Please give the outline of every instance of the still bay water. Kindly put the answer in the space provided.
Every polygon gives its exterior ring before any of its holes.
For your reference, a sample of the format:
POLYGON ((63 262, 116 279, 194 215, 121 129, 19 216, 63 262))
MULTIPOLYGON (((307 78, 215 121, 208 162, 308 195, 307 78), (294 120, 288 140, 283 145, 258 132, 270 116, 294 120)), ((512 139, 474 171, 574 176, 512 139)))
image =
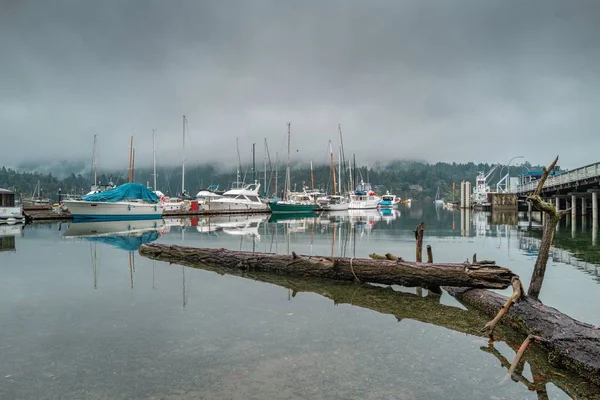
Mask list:
MULTIPOLYGON (((232 276, 150 260, 136 253, 142 241, 252 251, 364 257, 371 253, 391 253, 414 260, 414 229, 419 222, 425 221, 425 243, 433 247, 435 261, 462 262, 476 253, 479 259, 492 259, 518 273, 527 286, 541 234, 534 219, 531 225, 515 216, 492 216, 482 213, 466 214, 416 204, 390 213, 362 212, 306 218, 255 216, 197 218, 156 222, 58 223, 1 228, 0 276, 0 399, 11 399, 431 399, 475 399, 600 398, 600 391, 575 375, 547 366, 543 352, 533 346, 518 380, 505 379, 515 348, 524 337, 504 328, 498 332, 501 339, 492 346, 476 333, 487 318, 461 305, 446 293, 440 297, 412 288, 391 288, 258 275, 232 276)), ((580 320, 600 326, 600 255, 592 225, 563 221, 558 229, 554 253, 541 294, 542 301, 580 320)))

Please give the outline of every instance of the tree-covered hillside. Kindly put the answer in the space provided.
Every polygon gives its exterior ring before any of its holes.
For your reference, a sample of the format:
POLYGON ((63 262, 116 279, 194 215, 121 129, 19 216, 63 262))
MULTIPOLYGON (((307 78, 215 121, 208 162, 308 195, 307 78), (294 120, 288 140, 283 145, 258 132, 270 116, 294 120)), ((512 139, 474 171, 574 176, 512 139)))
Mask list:
MULTIPOLYGON (((404 198, 420 200, 434 197, 438 186, 445 199, 451 199, 452 183, 456 183, 456 197, 461 180, 474 181, 478 171, 488 171, 493 167, 488 164, 460 163, 441 163, 431 164, 423 162, 398 160, 384 164, 377 164, 368 168, 364 166, 356 168, 356 180, 369 182, 380 192, 389 191, 404 198)), ((59 179, 49 173, 18 171, 3 166, 0 170, 0 187, 13 189, 24 197, 31 196, 39 182, 43 195, 55 199, 59 187, 63 193, 86 193, 94 181, 90 174, 72 173, 63 179, 59 179)), ((220 189, 225 190, 236 180, 236 167, 223 171, 209 165, 186 166, 185 186, 188 193, 194 195, 201 189, 213 184, 218 184, 220 189)), ((181 192, 181 166, 157 167, 157 188, 163 192, 175 195, 181 192)), ((291 168, 291 188, 300 190, 303 184, 311 187, 311 172, 308 164, 294 164, 291 168)), ((332 192, 333 179, 329 165, 315 165, 313 170, 315 187, 332 192)), ((267 187, 270 195, 274 193, 277 176, 277 192, 284 188, 285 166, 280 164, 276 169, 274 165, 267 170, 267 187)), ((105 184, 111 181, 119 185, 127 180, 127 170, 98 173, 98 182, 105 184)), ((153 184, 152 168, 140 168, 135 171, 135 182, 153 184)), ((510 166, 510 174, 515 177, 523 171, 542 169, 526 163, 519 166, 510 166)), ((254 176, 250 165, 242 166, 240 174, 243 180, 248 183, 252 181, 254 176)), ((264 183, 264 166, 257 166, 257 179, 264 183)), ((500 167, 492 177, 490 184, 494 185, 500 177, 500 167)), ((350 177, 345 172, 342 176, 345 191, 350 177)), ((507 169, 503 168, 502 175, 506 174, 507 169)))

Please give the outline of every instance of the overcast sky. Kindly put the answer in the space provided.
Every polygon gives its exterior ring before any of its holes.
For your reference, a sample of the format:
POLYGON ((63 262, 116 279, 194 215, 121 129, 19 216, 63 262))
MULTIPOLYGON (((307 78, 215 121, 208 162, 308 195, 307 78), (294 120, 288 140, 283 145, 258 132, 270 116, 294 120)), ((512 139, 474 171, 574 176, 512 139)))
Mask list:
POLYGON ((285 157, 286 122, 291 120, 293 157, 327 163, 329 138, 337 140, 337 124, 342 123, 346 153, 356 152, 361 163, 402 158, 442 161, 508 162, 512 156, 525 156, 530 162, 547 164, 558 153, 563 167, 574 167, 600 160, 597 143, 600 136, 600 0, 579 1, 343 0, 322 0, 102 1, 0 0, 0 165, 15 165, 26 160, 90 160, 94 133, 98 134, 100 164, 119 167, 128 164, 129 136, 135 134, 137 163, 151 164, 153 128, 158 129, 157 156, 160 163, 177 162, 181 157, 182 115, 186 113, 189 123, 187 161, 224 161, 234 163, 237 158, 235 143, 239 136, 242 157, 249 161, 252 142, 257 142, 257 160, 262 160, 264 138, 268 139, 271 151, 285 157))

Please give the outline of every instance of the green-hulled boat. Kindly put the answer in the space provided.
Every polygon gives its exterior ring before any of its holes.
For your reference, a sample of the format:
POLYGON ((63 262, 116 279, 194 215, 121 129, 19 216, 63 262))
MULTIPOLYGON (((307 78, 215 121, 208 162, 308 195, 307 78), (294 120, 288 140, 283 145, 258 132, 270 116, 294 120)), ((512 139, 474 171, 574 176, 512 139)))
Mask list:
POLYGON ((319 204, 314 201, 309 195, 303 194, 293 194, 289 196, 289 200, 282 200, 270 202, 269 207, 274 214, 279 213, 310 214, 320 210, 319 204))

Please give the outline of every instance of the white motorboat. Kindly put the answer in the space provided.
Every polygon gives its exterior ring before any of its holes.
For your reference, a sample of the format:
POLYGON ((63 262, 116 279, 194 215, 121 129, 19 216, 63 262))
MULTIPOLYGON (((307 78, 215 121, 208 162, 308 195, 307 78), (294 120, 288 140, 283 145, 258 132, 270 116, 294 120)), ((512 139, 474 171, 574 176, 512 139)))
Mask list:
MULTIPOLYGON (((349 209, 356 210, 377 209, 379 203, 382 199, 373 191, 369 189, 367 190, 357 190, 352 194, 350 196, 349 209)), ((361 188, 367 186, 361 181, 361 188)))
POLYGON ((234 188, 224 193, 222 197, 213 199, 205 205, 205 210, 216 211, 227 211, 231 212, 246 211, 254 211, 261 212, 268 209, 268 205, 262 202, 259 198, 260 183, 256 182, 241 188, 234 188))
POLYGON ((397 208, 401 200, 400 198, 392 194, 391 195, 389 191, 387 191, 385 195, 381 196, 381 200, 378 205, 381 209, 388 208, 397 208))
POLYGON ((15 204, 15 194, 11 190, 5 189, 0 188, 0 224, 5 224, 25 223, 25 217, 21 207, 15 204))
POLYGON ((126 183, 114 189, 99 193, 87 196, 83 196, 81 200, 65 200, 64 205, 72 215, 74 219, 121 220, 150 219, 159 219, 162 217, 163 207, 155 193, 149 190, 142 184, 130 183, 126 183))
POLYGON ((349 204, 346 197, 337 195, 331 195, 327 203, 322 205, 323 211, 345 211, 349 209, 349 204))

